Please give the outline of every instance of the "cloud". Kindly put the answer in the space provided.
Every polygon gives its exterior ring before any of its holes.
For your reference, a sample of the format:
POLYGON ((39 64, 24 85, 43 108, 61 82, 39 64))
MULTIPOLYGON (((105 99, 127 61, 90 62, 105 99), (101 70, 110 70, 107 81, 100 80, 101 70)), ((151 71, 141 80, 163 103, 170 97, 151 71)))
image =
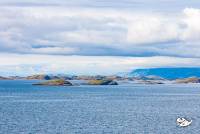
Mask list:
POLYGON ((151 44, 151 45, 155 43, 155 44, 162 43, 179 40, 179 35, 181 31, 178 20, 174 20, 172 21, 173 18, 169 18, 162 16, 152 16, 146 15, 148 16, 144 16, 138 17, 138 19, 131 22, 131 23, 128 30, 127 39, 129 43, 141 45, 146 44, 151 44))
MULTIPOLYGON (((193 57, 200 57, 199 50, 200 52, 200 30, 199 26, 200 22, 200 9, 190 8, 185 8, 182 12, 178 11, 174 13, 152 12, 136 10, 129 10, 108 8, 104 9, 100 8, 70 8, 55 6, 35 6, 13 7, 8 5, 6 6, 4 1, 4 5, 0 9, 0 52, 16 53, 21 54, 40 54, 71 55, 96 56, 100 55, 113 56, 164 56, 193 57)), ((56 4, 53 0, 50 4, 56 4)), ((81 1, 77 1, 78 4, 81 1)))
POLYGON ((186 25, 187 28, 185 28, 183 33, 182 36, 182 40, 189 42, 198 42, 199 44, 200 40, 200 26, 199 28, 200 20, 200 9, 188 8, 187 7, 184 11, 185 16, 183 20, 185 25, 186 25))
POLYGON ((33 48, 32 51, 33 53, 37 53, 41 54, 39 53, 48 54, 60 54, 58 55, 69 53, 70 54, 71 53, 75 53, 77 50, 74 48, 72 48, 68 47, 70 48, 64 47, 65 48, 59 47, 45 47, 41 48, 33 48))
POLYGON ((185 66, 183 67, 199 66, 200 53, 200 3, 196 0, 185 1, 179 0, 136 0, 121 0, 117 1, 111 0, 75 0, 71 1, 61 0, 48 0, 44 1, 28 0, 21 0, 20 2, 16 0, 0 0, 0 74, 9 75, 25 75, 37 73, 48 73, 93 74, 114 74, 120 72, 126 72, 136 68, 185 66))
POLYGON ((180 0, 139 0, 141 1, 135 0, 117 0, 119 1, 113 0, 75 0, 71 1, 61 0, 47 0, 43 1, 35 0, 28 0, 30 1, 24 0, 1 0, 0 2, 0 6, 4 6, 21 7, 68 7, 73 7, 96 8, 104 8, 123 9, 121 8, 128 9, 132 9, 136 10, 138 9, 143 10, 147 10, 147 9, 155 11, 160 11, 158 10, 165 11, 175 11, 180 10, 186 7, 199 7, 200 4, 199 1, 195 0, 186 1, 180 0))
POLYGON ((133 57, 99 56, 73 56, 45 55, 31 54, 26 55, 18 54, 10 54, 4 53, 0 55, 0 75, 25 75, 45 73, 58 74, 58 73, 71 74, 83 74, 81 75, 90 74, 102 74, 107 75, 116 74, 120 72, 128 72, 134 69, 139 68, 162 67, 191 67, 200 66, 200 59, 194 58, 188 58, 166 57, 159 56, 153 57, 133 57))

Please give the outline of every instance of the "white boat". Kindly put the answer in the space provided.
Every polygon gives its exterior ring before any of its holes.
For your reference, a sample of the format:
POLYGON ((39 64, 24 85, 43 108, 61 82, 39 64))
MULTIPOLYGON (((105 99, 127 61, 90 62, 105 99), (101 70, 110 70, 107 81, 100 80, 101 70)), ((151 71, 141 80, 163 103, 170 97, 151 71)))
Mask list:
POLYGON ((182 127, 186 127, 190 125, 192 123, 192 119, 191 121, 189 121, 184 118, 177 118, 177 120, 176 120, 178 125, 182 127))
POLYGON ((183 123, 186 119, 184 118, 177 118, 177 124, 183 123))

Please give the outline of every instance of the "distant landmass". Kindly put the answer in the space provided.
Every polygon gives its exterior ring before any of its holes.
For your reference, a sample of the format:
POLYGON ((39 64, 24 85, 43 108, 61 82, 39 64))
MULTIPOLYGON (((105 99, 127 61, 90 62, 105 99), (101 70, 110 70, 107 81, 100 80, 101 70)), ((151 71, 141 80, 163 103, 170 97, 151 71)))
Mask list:
POLYGON ((137 69, 133 71, 128 75, 134 77, 139 77, 154 76, 161 77, 167 79, 176 79, 192 77, 200 77, 200 68, 151 68, 147 69, 137 69))
POLYGON ((21 76, 7 76, 9 77, 0 76, 0 80, 6 80, 4 81, 11 80, 40 80, 39 82, 33 83, 33 85, 44 86, 69 86, 90 85, 110 85, 131 84, 189 84, 200 83, 200 68, 153 68, 149 69, 138 69, 131 72, 123 76, 113 75, 108 76, 100 75, 59 75, 37 74, 23 77, 21 76))

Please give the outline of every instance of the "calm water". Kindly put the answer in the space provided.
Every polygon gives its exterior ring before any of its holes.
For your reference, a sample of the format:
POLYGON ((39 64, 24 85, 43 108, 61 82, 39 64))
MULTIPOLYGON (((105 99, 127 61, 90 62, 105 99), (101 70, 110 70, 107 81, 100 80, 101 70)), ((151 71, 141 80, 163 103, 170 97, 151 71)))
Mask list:
POLYGON ((48 87, 32 86, 33 81, 0 81, 0 133, 3 134, 51 134, 101 134, 105 133, 114 134, 182 134, 200 134, 200 85, 134 85, 112 86, 87 86, 65 87, 48 87), (183 116, 193 120, 193 122, 191 126, 184 128, 176 127, 176 117, 183 116))

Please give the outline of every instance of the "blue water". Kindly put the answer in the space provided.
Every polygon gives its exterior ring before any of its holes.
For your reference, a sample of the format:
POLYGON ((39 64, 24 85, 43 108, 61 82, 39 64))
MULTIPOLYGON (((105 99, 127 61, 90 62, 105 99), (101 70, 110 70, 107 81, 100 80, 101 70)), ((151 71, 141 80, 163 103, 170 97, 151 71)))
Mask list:
POLYGON ((132 85, 110 86, 85 86, 63 87, 54 87, 32 86, 33 81, 0 81, 0 133, 3 134, 108 134, 187 134, 200 134, 200 85, 132 85), (194 120, 191 126, 185 128, 181 128, 176 125, 176 117, 182 116, 194 120))

